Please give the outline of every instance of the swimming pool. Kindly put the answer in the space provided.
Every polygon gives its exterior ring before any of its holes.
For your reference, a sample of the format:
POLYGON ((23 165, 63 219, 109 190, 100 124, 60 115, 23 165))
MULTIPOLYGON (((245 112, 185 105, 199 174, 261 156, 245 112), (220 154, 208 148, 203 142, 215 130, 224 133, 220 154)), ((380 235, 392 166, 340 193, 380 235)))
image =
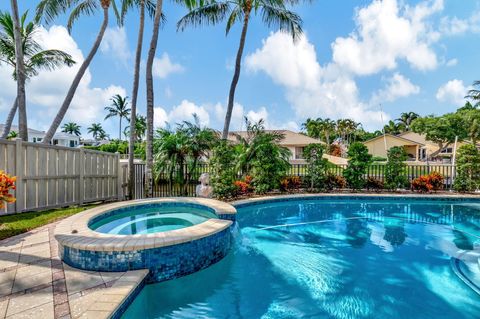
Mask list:
POLYGON ((338 199, 325 197, 318 199, 298 199, 277 202, 271 201, 236 206, 239 229, 233 251, 217 264, 189 276, 161 283, 146 285, 124 314, 124 318, 400 318, 480 318, 480 296, 459 275, 458 271, 467 275, 472 285, 478 285, 480 246, 480 204, 464 201, 375 198, 348 198, 338 199))
POLYGON ((99 216, 98 220, 94 220, 89 226, 92 230, 103 233, 123 235, 146 234, 161 232, 183 228, 199 224, 211 218, 217 218, 216 214, 203 207, 187 206, 162 204, 164 205, 153 205, 133 210, 128 210, 115 214, 110 215, 105 217, 99 216))

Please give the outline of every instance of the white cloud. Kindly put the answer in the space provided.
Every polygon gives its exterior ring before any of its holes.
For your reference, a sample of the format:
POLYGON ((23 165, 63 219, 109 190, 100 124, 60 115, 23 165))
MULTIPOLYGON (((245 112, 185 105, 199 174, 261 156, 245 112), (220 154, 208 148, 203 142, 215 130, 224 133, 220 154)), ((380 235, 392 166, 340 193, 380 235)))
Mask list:
POLYGON ((101 43, 100 50, 103 54, 113 57, 112 61, 118 61, 122 63, 126 66, 128 65, 127 63, 131 55, 128 45, 128 40, 125 28, 123 27, 109 27, 105 32, 104 37, 101 43))
POLYGON ((175 106, 168 112, 162 107, 156 107, 154 110, 154 126, 159 127, 165 127, 166 123, 173 125, 180 123, 184 121, 193 121, 193 115, 196 114, 202 126, 209 126, 210 122, 210 116, 205 105, 197 105, 194 103, 187 100, 182 100, 180 104, 175 106))
POLYGON ((452 59, 451 59, 446 62, 446 66, 448 67, 452 67, 457 65, 458 63, 458 59, 454 58, 452 59))
POLYGON ((455 16, 453 17, 445 17, 441 18, 440 31, 442 34, 450 36, 459 35, 469 32, 476 33, 480 33, 480 13, 476 11, 469 17, 465 19, 461 19, 455 16))
MULTIPOLYGON (((38 43, 45 48, 62 50, 70 54, 77 63, 72 67, 62 67, 54 71, 41 71, 38 76, 32 78, 27 84, 27 102, 30 128, 47 129, 62 103, 74 77, 84 58, 82 52, 75 41, 68 33, 64 26, 52 26, 48 30, 42 27, 37 31, 38 43)), ((88 68, 78 87, 74 98, 66 115, 65 121, 73 121, 85 127, 93 122, 97 122, 104 117, 104 107, 110 103, 109 99, 114 94, 126 95, 125 89, 119 86, 111 85, 105 88, 92 87, 91 82, 92 77, 88 68)), ((0 78, 2 82, 0 89, 0 96, 7 101, 13 101, 16 93, 16 84, 11 78, 11 69, 6 66, 0 66, 0 78)))
POLYGON ((442 102, 455 104, 457 106, 462 106, 465 101, 465 97, 469 88, 464 85, 463 81, 456 79, 454 79, 449 81, 440 87, 437 92, 436 95, 437 100, 442 102))
POLYGON ((397 60, 404 59, 413 67, 420 70, 429 70, 437 67, 437 57, 430 44, 438 40, 439 34, 432 30, 425 20, 435 13, 443 9, 443 0, 438 0, 421 3, 414 7, 407 6, 400 8, 396 0, 375 0, 370 5, 359 10, 355 18, 356 30, 346 38, 338 37, 332 45, 333 55, 333 61, 343 68, 358 75, 365 75, 374 74, 385 69, 393 69, 397 67, 397 60))
POLYGON ((380 103, 384 101, 392 102, 399 98, 406 97, 420 92, 420 88, 412 83, 410 80, 399 73, 395 73, 394 75, 386 80, 386 84, 385 88, 381 90, 374 95, 372 103, 375 104, 380 103))
MULTIPOLYGON (((289 36, 281 32, 277 32, 270 35, 263 43, 262 48, 247 56, 245 62, 247 69, 251 72, 257 72, 262 71, 268 74, 274 82, 285 87, 287 100, 291 103, 297 120, 302 120, 308 117, 330 117, 335 118, 348 117, 365 123, 367 127, 382 124, 380 112, 372 110, 367 104, 360 101, 356 84, 349 73, 344 71, 338 65, 332 64, 323 67, 318 63, 314 46, 308 40, 306 35, 294 44, 289 36)), ((388 119, 389 115, 383 114, 384 119, 388 119)))
POLYGON ((153 64, 153 71, 152 71, 154 76, 164 79, 165 78, 171 74, 175 73, 179 73, 184 71, 184 67, 180 64, 172 62, 168 54, 167 53, 163 53, 163 55, 159 58, 155 58, 153 64))

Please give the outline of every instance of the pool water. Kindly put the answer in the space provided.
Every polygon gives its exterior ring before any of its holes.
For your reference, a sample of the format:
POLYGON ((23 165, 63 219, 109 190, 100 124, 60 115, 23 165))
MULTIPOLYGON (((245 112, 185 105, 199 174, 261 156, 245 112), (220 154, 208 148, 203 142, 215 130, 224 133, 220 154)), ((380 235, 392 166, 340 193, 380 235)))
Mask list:
POLYGON ((104 233, 121 235, 144 234, 168 231, 187 227, 201 223, 211 218, 218 218, 214 213, 204 209, 188 206, 176 206, 160 205, 158 206, 148 206, 144 208, 137 208, 134 210, 123 211, 100 219, 89 226, 92 230, 104 233))
POLYGON ((463 268, 472 270, 474 284, 480 285, 478 274, 480 253, 480 204, 437 201, 377 201, 371 200, 331 201, 301 200, 277 203, 269 203, 239 208, 237 216, 239 229, 234 250, 220 262, 204 270, 182 278, 146 286, 126 311, 123 318, 342 318, 480 318, 480 296, 456 274, 452 261, 460 260, 463 268))

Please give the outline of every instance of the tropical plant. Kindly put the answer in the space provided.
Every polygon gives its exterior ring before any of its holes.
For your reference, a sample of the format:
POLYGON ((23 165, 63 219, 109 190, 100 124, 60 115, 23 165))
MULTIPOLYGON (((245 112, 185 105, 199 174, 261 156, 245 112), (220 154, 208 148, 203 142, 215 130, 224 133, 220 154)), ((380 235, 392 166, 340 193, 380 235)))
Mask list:
POLYGON ((473 144, 467 144, 460 147, 458 151, 456 166, 457 168, 456 173, 456 177, 454 181, 454 189, 461 192, 472 191, 477 190, 480 186, 480 153, 478 149, 473 144))
POLYGON ((346 187, 347 185, 346 179, 342 176, 337 175, 329 172, 327 172, 324 185, 325 189, 326 190, 330 191, 334 189, 342 189, 346 187))
POLYGON ((403 188, 408 185, 408 180, 405 174, 405 170, 406 166, 405 162, 408 157, 406 152, 403 147, 396 146, 389 149, 387 155, 387 162, 385 166, 385 187, 389 189, 394 189, 403 188))
POLYGON ((263 21, 269 28, 275 27, 292 35, 294 40, 298 38, 302 33, 301 25, 302 21, 299 15, 287 9, 287 4, 294 4, 298 1, 286 0, 222 0, 220 1, 184 1, 186 7, 190 10, 177 24, 177 29, 182 31, 188 26, 213 25, 227 19, 226 32, 227 36, 235 22, 242 22, 242 29, 240 37, 240 41, 236 57, 234 75, 230 87, 227 109, 222 137, 223 139, 227 139, 234 104, 235 92, 240 76, 242 57, 246 39, 249 22, 252 14, 260 13, 263 21))
POLYGON ((10 193, 10 191, 15 190, 15 186, 16 178, 11 176, 7 174, 2 170, 0 170, 0 209, 4 208, 6 202, 7 203, 11 203, 15 202, 15 198, 13 194, 10 193))
POLYGON ((101 26, 94 43, 90 51, 81 65, 75 76, 64 100, 50 127, 43 138, 43 143, 48 144, 50 143, 56 131, 60 125, 73 99, 79 84, 98 49, 102 40, 109 21, 109 10, 111 3, 118 20, 119 14, 114 1, 108 0, 41 0, 38 5, 36 11, 36 17, 37 21, 43 20, 47 23, 52 22, 57 16, 65 13, 71 9, 67 22, 67 27, 70 33, 74 23, 83 15, 91 16, 101 8, 103 15, 103 20, 101 26))
POLYGON ((303 152, 305 159, 307 162, 307 181, 310 187, 310 191, 312 191, 316 188, 324 188, 325 180, 326 177, 328 160, 322 157, 325 151, 325 146, 321 144, 310 144, 305 147, 303 152))
POLYGON ((108 134, 103 130, 99 132, 98 136, 98 140, 109 140, 110 138, 109 134, 108 134))
POLYGON ((361 124, 354 121, 355 120, 347 119, 340 119, 336 121, 335 127, 337 136, 341 138, 342 142, 348 145, 352 142, 352 137, 354 137, 356 132, 359 127, 361 127, 361 124))
POLYGON ((65 123, 62 127, 62 132, 72 134, 78 136, 82 135, 81 134, 81 130, 80 132, 81 126, 73 122, 68 122, 70 123, 65 123))
POLYGON ((395 123, 394 121, 390 120, 387 125, 384 126, 383 130, 385 134, 388 134, 397 135, 405 131, 405 127, 400 123, 395 123))
POLYGON ((436 172, 432 172, 432 173, 415 178, 412 182, 412 189, 421 192, 427 192, 440 190, 443 186, 444 182, 444 178, 440 173, 436 172))
POLYGON ((9 132, 7 136, 7 139, 11 140, 16 138, 18 137, 18 133, 17 132, 12 130, 12 131, 9 132))
MULTIPOLYGON (((38 25, 33 22, 26 23, 27 13, 25 11, 20 20, 20 24, 22 39, 23 56, 24 62, 26 80, 38 74, 40 70, 52 70, 63 65, 71 66, 75 63, 70 55, 60 50, 44 50, 36 40, 35 38, 38 31, 38 25)), ((9 13, 0 11, 0 64, 5 63, 13 68, 13 79, 17 80, 16 71, 15 43, 14 34, 14 25, 12 17, 9 13)), ((10 131, 13 120, 17 111, 16 98, 6 118, 4 129, 0 138, 6 138, 10 131)))
POLYGON ((284 191, 290 192, 294 192, 299 190, 302 184, 302 181, 300 177, 298 176, 288 176, 283 179, 282 180, 280 184, 281 184, 281 190, 284 191))
POLYGON ((335 135, 336 122, 328 118, 324 119, 318 118, 315 120, 309 118, 301 125, 306 131, 308 136, 319 139, 323 140, 328 145, 330 145, 332 135, 335 135))
MULTIPOLYGON (((145 135, 146 129, 146 117, 139 114, 137 114, 135 124, 135 135, 136 137, 134 143, 142 141, 145 135)), ((124 135, 128 137, 131 137, 131 132, 132 134, 131 127, 131 123, 130 121, 130 125, 126 126, 124 130, 124 135)), ((130 119, 131 121, 131 116, 130 119)))
POLYGON ((469 90, 467 96, 466 94, 465 98, 469 98, 477 102, 475 106, 479 106, 480 104, 480 89, 478 89, 479 86, 480 88, 480 81, 476 80, 478 81, 474 81, 473 86, 477 88, 473 88, 469 90))
POLYGON ((349 187, 353 189, 362 189, 365 185, 365 175, 367 171, 368 167, 371 163, 372 157, 368 152, 367 147, 363 144, 359 142, 356 142, 351 144, 347 153, 348 157, 348 165, 343 174, 346 180, 349 187))
POLYGON ((105 117, 106 120, 112 117, 118 117, 119 121, 119 140, 123 139, 122 138, 122 119, 126 119, 128 122, 131 109, 128 106, 127 97, 123 97, 119 94, 115 94, 111 99, 112 103, 111 106, 104 107, 108 113, 105 117))
POLYGON ((384 182, 380 179, 376 178, 372 176, 369 176, 366 181, 365 184, 366 189, 369 190, 373 190, 378 191, 383 189, 385 185, 384 186, 384 182))
POLYGON ((99 123, 94 123, 89 127, 87 128, 87 132, 90 133, 95 140, 101 140, 100 136, 103 134, 101 133, 105 134, 105 132, 101 124, 99 123))
POLYGON ((410 131, 410 127, 413 121, 421 116, 414 112, 404 112, 402 113, 401 113, 399 118, 395 120, 400 124, 400 127, 405 131, 410 131))
POLYGON ((146 107, 147 111, 146 113, 147 121, 146 146, 146 159, 145 182, 144 188, 146 197, 153 197, 153 180, 152 176, 153 168, 153 147, 154 127, 153 129, 154 121, 154 100, 153 77, 153 64, 158 42, 159 29, 162 18, 162 10, 163 0, 157 0, 156 2, 155 11, 152 34, 146 62, 146 91, 147 103, 146 107))
POLYGON ((226 140, 221 140, 212 150, 212 155, 209 160, 209 164, 211 168, 211 184, 213 188, 215 197, 222 199, 227 199, 235 197, 237 193, 237 187, 234 183, 237 177, 236 165, 232 165, 236 159, 236 151, 234 146, 226 140))

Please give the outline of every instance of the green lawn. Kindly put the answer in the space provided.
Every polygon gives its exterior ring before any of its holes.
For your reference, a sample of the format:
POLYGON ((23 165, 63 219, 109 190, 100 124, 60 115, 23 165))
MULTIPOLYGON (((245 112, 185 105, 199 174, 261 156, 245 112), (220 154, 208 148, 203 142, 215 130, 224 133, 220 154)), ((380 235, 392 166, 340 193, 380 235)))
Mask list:
POLYGON ((93 207, 95 205, 90 205, 88 206, 76 207, 36 212, 28 212, 5 216, 0 216, 0 240, 19 234, 26 232, 33 229, 56 221, 67 217, 93 207))

